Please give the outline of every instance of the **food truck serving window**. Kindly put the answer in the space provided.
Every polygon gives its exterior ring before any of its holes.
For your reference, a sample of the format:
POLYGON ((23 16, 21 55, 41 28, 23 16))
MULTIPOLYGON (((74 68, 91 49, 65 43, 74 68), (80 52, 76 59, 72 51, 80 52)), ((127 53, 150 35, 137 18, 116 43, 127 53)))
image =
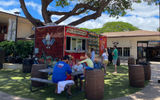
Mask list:
POLYGON ((86 49, 86 39, 77 38, 71 37, 67 37, 66 40, 66 50, 75 51, 73 52, 80 51, 85 51, 86 49))

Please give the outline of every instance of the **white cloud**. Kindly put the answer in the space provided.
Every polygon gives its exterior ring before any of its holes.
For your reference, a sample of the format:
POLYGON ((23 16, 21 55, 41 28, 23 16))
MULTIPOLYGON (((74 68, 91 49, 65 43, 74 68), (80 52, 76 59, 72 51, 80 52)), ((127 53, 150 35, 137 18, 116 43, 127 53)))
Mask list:
POLYGON ((159 6, 157 5, 149 5, 145 2, 141 3, 133 3, 132 7, 133 7, 134 10, 133 11, 127 10, 127 14, 140 16, 141 17, 152 17, 158 15, 159 15, 159 6))
POLYGON ((63 16, 53 15, 52 14, 51 18, 53 22, 57 20, 58 19, 59 19, 64 16, 62 15, 63 16))
POLYGON ((144 17, 146 18, 133 16, 125 17, 119 17, 118 19, 114 18, 110 18, 108 15, 104 14, 101 16, 101 17, 96 20, 91 20, 86 22, 79 25, 77 26, 79 27, 83 27, 92 29, 95 28, 101 28, 103 25, 104 24, 107 22, 117 21, 121 21, 129 23, 141 29, 145 30, 149 30, 156 31, 159 26, 159 19, 158 19, 154 17, 144 17))
POLYGON ((14 12, 21 12, 21 9, 19 8, 9 9, 7 10, 0 7, 0 11, 7 12, 7 13, 14 14, 14 12))
POLYGON ((31 7, 38 12, 39 15, 43 14, 41 12, 41 5, 32 1, 28 2, 26 2, 26 6, 30 6, 31 7))
POLYGON ((20 3, 18 2, 13 0, 9 1, 1 0, 0 2, 0 6, 6 7, 9 6, 18 5, 20 3))
POLYGON ((132 16, 124 17, 119 17, 118 19, 109 17, 107 14, 102 14, 102 16, 95 20, 91 20, 83 23, 77 26, 79 27, 83 27, 92 29, 95 28, 100 28, 102 27, 104 23, 108 22, 117 21, 121 21, 129 23, 141 29, 146 30, 156 31, 159 26, 160 21, 159 19, 154 17, 155 16, 159 16, 159 6, 153 5, 147 5, 147 3, 138 3, 140 4, 135 3, 133 4, 133 8, 134 10, 132 11, 128 10, 127 13, 128 14, 132 16))

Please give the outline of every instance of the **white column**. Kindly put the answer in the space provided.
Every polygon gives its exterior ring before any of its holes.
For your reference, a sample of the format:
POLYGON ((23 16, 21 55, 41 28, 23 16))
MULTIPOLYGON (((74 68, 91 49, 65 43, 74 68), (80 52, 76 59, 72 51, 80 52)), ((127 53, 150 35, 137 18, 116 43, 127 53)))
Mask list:
POLYGON ((9 18, 9 25, 8 29, 7 40, 10 41, 15 41, 15 36, 16 38, 15 34, 16 36, 16 20, 14 19, 9 18))

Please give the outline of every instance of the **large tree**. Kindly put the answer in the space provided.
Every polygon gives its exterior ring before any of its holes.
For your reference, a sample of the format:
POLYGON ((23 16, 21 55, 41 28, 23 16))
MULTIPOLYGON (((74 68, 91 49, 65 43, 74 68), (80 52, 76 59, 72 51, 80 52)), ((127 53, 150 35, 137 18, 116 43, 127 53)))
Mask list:
POLYGON ((100 34, 100 33, 111 32, 118 32, 127 31, 131 31, 140 30, 138 28, 129 23, 118 21, 116 22, 108 22, 104 24, 102 28, 90 29, 85 28, 81 28, 81 29, 93 32, 100 34))
MULTIPOLYGON (((29 12, 26 7, 25 2, 24 0, 19 0, 21 5, 21 7, 26 17, 33 25, 38 26, 42 26, 46 24, 47 23, 52 23, 59 24, 67 19, 72 16, 77 16, 81 15, 83 16, 79 19, 68 24, 69 25, 75 26, 91 19, 96 19, 101 16, 102 13, 105 12, 106 12, 112 17, 124 16, 126 14, 126 10, 128 9, 132 9, 131 6, 133 2, 141 2, 141 0, 45 0, 41 0, 42 8, 41 7, 42 14, 44 21, 45 22, 42 22, 38 19, 34 18, 29 12), (64 7, 70 5, 70 4, 74 4, 74 5, 72 9, 67 11, 52 11, 47 8, 50 6, 55 6, 53 7, 59 6, 64 7), (64 16, 59 19, 53 22, 52 21, 51 16, 53 15, 64 16), (52 2, 55 2, 55 5, 51 5, 52 2), (74 1, 74 3, 72 2, 74 1)), ((149 3, 155 2, 159 0, 142 0, 145 1, 149 1, 149 3)))

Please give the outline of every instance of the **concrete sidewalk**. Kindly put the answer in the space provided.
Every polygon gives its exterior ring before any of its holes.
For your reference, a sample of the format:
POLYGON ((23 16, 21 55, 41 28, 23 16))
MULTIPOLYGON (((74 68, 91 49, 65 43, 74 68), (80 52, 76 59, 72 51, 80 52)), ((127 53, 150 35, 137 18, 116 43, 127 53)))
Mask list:
POLYGON ((0 91, 0 100, 30 100, 32 99, 27 99, 14 96, 8 94, 0 91))
POLYGON ((151 62, 151 79, 149 85, 148 85, 140 91, 125 97, 123 97, 112 99, 110 100, 160 100, 160 83, 158 83, 158 80, 160 80, 160 63, 156 62, 151 62))

